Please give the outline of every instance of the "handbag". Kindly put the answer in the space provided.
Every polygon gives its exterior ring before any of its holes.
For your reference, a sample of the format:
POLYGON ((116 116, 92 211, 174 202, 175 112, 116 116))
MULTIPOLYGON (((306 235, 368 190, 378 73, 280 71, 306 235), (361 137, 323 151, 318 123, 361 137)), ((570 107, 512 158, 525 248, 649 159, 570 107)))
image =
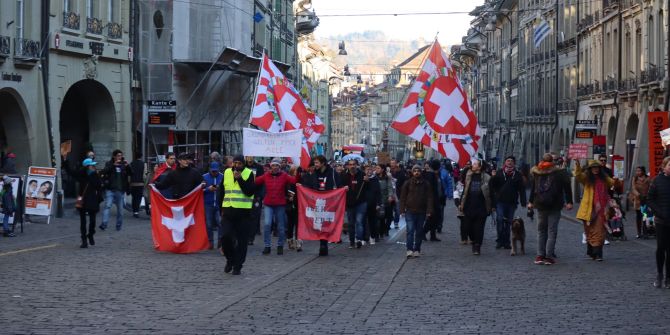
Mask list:
POLYGON ((78 196, 76 200, 75 207, 75 208, 79 209, 83 208, 84 203, 83 202, 83 194, 84 196, 86 192, 89 185, 90 184, 87 184, 84 189, 81 195, 78 196))

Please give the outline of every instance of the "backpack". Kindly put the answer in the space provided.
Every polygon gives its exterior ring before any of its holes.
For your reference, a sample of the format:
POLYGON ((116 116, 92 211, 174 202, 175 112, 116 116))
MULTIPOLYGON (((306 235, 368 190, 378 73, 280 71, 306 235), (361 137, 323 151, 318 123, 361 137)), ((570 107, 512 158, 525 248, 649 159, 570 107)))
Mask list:
POLYGON ((534 191, 534 198, 533 202, 534 206, 541 208, 554 207, 560 202, 561 193, 557 182, 555 182, 556 177, 555 173, 549 173, 551 174, 539 175, 535 177, 534 191))

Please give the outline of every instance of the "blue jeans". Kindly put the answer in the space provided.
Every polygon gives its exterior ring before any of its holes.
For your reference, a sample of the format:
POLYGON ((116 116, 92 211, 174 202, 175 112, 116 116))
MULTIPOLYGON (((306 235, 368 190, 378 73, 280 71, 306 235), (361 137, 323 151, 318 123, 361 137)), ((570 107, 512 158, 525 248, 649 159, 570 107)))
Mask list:
POLYGON ((496 221, 497 237, 496 242, 497 246, 507 247, 511 247, 510 231, 511 233, 511 221, 513 220, 515 211, 517 206, 515 204, 501 203, 496 204, 496 221))
POLYGON ((220 240, 222 231, 220 226, 221 222, 220 217, 220 208, 215 205, 205 205, 205 209, 206 225, 207 233, 210 244, 213 244, 213 231, 215 227, 218 231, 218 236, 220 240))
POLYGON ((105 190, 105 202, 102 215, 102 221, 101 226, 104 230, 107 226, 110 218, 110 210, 113 204, 116 205, 117 212, 116 221, 116 227, 118 231, 121 227, 122 223, 124 204, 124 191, 109 190, 105 190))
POLYGON ((357 205, 346 210, 348 222, 348 232, 350 243, 355 243, 356 240, 361 241, 364 239, 365 225, 364 221, 367 208, 367 202, 362 203, 357 205))
POLYGON ((3 221, 2 226, 3 224, 3 233, 9 233, 10 231, 9 227, 9 223, 10 215, 4 214, 3 221))
POLYGON ((397 201, 395 201, 393 208, 394 218, 393 216, 393 221, 396 226, 399 224, 400 218, 400 209, 399 200, 397 201))
POLYGON ((406 242, 406 246, 408 251, 420 251, 421 247, 422 240, 424 236, 423 228, 426 218, 426 214, 422 213, 414 213, 406 212, 405 217, 407 233, 406 242))
POLYGON ((272 236, 271 234, 273 218, 276 220, 277 226, 278 236, 277 247, 283 247, 286 237, 285 235, 286 231, 286 214, 284 205, 278 206, 270 206, 266 205, 263 207, 264 215, 264 230, 263 235, 264 243, 265 247, 271 247, 272 243, 272 236))

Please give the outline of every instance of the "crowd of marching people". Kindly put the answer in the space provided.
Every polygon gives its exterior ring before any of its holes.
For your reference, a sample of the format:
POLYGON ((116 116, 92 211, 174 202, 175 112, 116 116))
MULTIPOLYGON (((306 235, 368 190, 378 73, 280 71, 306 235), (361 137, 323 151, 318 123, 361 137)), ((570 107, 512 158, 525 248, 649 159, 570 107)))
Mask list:
MULTIPOLYGON (((556 243, 558 224, 564 210, 570 211, 573 206, 573 187, 579 187, 579 208, 575 216, 583 226, 587 257, 595 261, 603 261, 603 245, 623 234, 621 202, 624 183, 613 176, 605 155, 583 165, 578 159, 572 164, 556 154, 546 153, 536 165, 518 167, 515 156, 506 157, 497 168, 495 163, 474 159, 461 167, 448 160, 429 160, 423 163, 392 160, 387 164, 375 164, 360 157, 341 161, 328 160, 323 156, 315 156, 306 170, 292 164, 285 159, 269 159, 263 165, 252 157, 225 156, 212 152, 206 166, 196 166, 193 154, 166 153, 163 160, 149 168, 139 154, 129 163, 120 150, 114 150, 111 158, 99 167, 94 152, 89 150, 81 164, 64 160, 63 171, 78 183, 76 207, 80 214, 81 249, 95 244, 95 228, 105 231, 109 225, 111 208, 116 207, 115 230, 122 230, 126 194, 132 197, 130 208, 134 217, 139 217, 142 201, 147 215, 150 215, 150 190, 153 186, 166 199, 179 199, 199 187, 203 190, 207 235, 210 249, 218 249, 226 258, 225 272, 240 274, 249 246, 255 243, 256 236, 262 235, 263 255, 272 255, 274 237, 277 255, 284 255, 284 249, 302 251, 303 243, 298 235, 298 184, 318 192, 346 188, 346 231, 349 249, 359 249, 367 245, 372 246, 388 237, 392 229, 398 229, 402 217, 406 224, 406 258, 421 257, 423 241, 439 242, 445 221, 444 208, 453 201, 460 227, 460 244, 471 246, 473 256, 481 255, 486 223, 490 219, 496 227, 495 249, 511 249, 511 256, 524 252, 525 230, 522 215, 517 215, 518 208, 527 208, 526 217, 537 220, 537 251, 533 263, 540 265, 551 265, 557 262, 556 243), (101 223, 96 228, 96 215, 101 211, 101 223)), ((644 166, 637 167, 629 185, 628 198, 635 211, 636 238, 657 238, 656 262, 658 276, 653 285, 670 289, 670 158, 666 157, 656 177, 649 177, 644 166)), ((10 177, 3 175, 1 193, 4 236, 13 237, 7 221, 16 211, 10 177)), ((320 240, 319 256, 328 256, 328 241, 320 240)))

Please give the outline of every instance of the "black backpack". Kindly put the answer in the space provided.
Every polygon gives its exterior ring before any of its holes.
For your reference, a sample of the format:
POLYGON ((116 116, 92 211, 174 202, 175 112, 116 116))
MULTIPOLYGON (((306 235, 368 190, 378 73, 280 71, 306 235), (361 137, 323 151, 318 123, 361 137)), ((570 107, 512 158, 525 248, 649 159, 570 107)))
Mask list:
POLYGON ((556 173, 551 173, 549 174, 537 175, 535 176, 533 205, 540 208, 555 207, 560 201, 562 195, 560 191, 559 186, 555 179, 557 178, 556 173))

